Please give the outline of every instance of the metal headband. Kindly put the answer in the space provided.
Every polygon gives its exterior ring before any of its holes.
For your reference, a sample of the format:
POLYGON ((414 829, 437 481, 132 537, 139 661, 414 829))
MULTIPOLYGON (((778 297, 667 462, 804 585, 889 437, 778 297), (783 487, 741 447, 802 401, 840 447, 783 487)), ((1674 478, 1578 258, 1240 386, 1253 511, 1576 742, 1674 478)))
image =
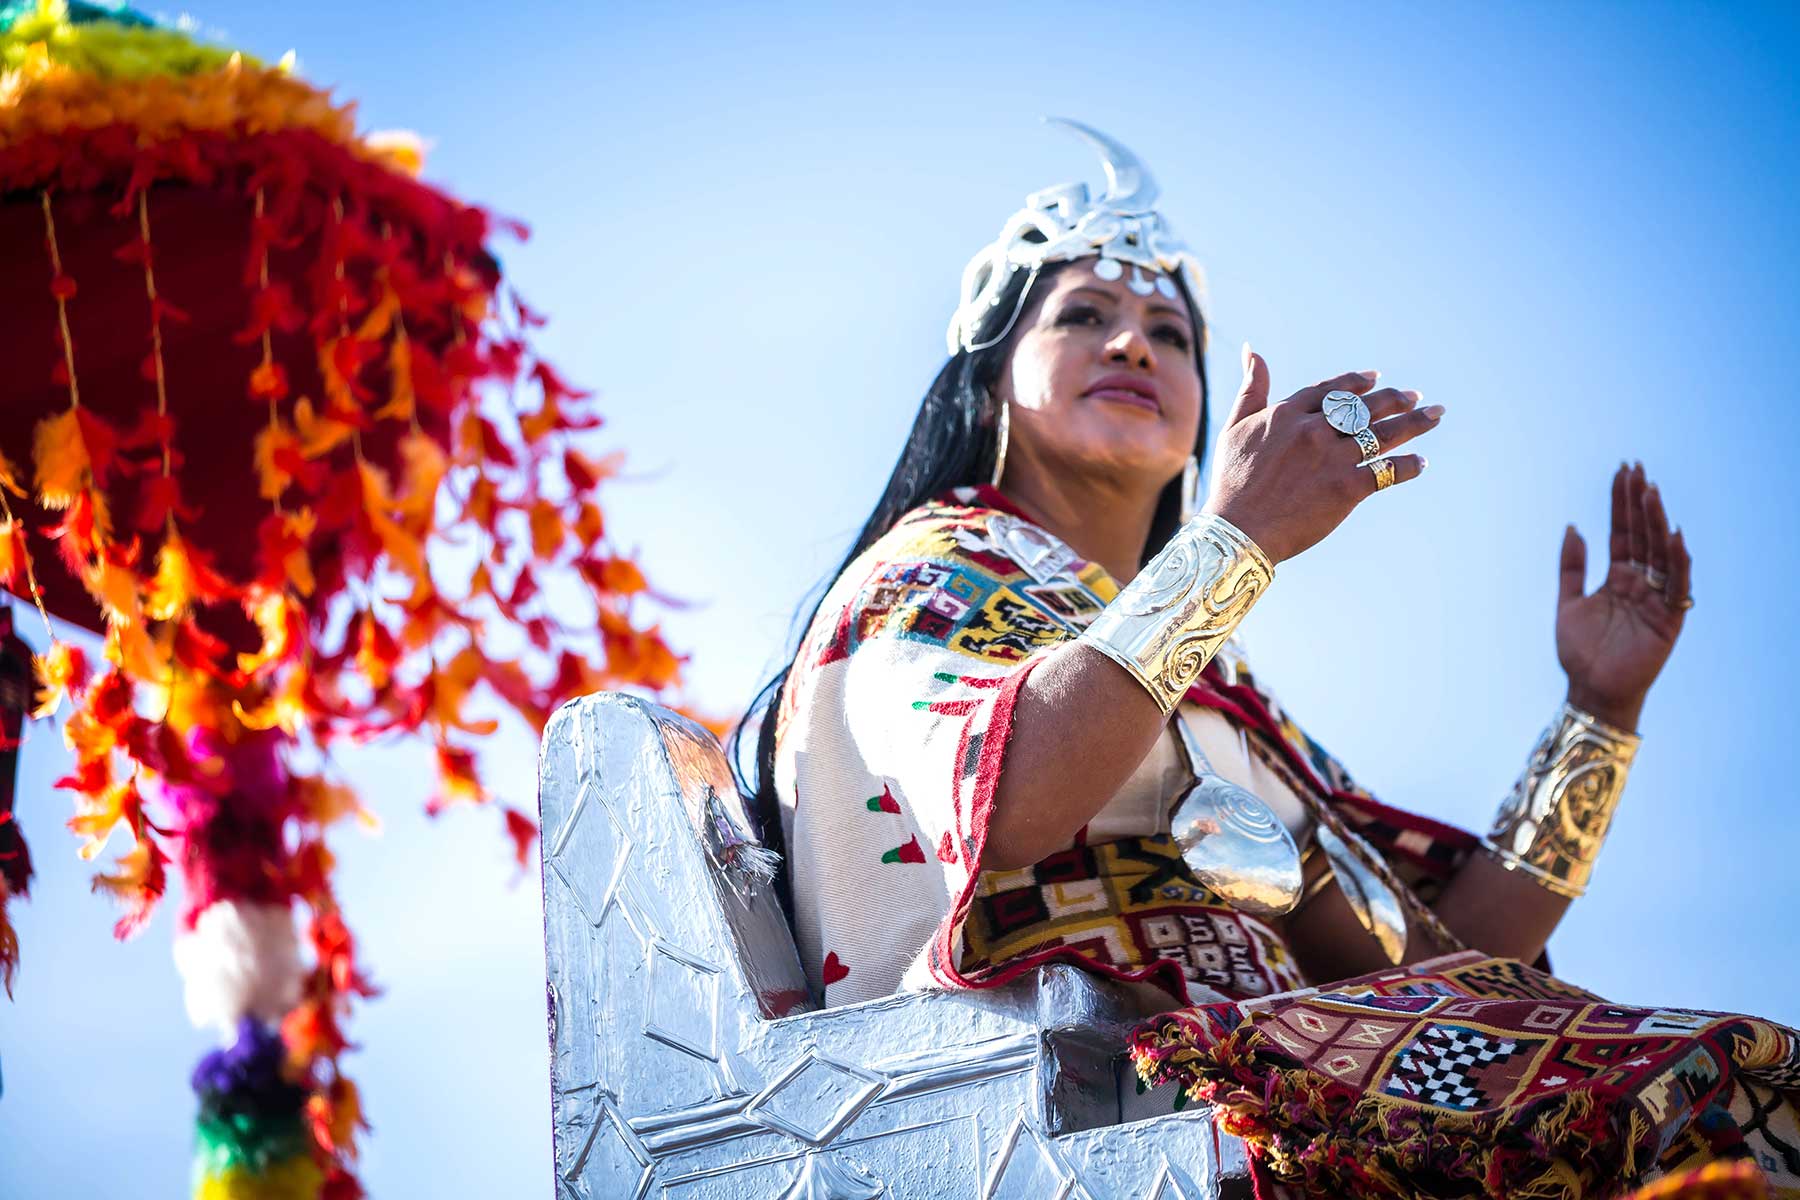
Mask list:
POLYGON ((949 352, 983 349, 1006 337, 1024 305, 1024 292, 1002 329, 988 340, 977 342, 976 332, 1016 271, 1030 270, 1026 291, 1045 263, 1098 256, 1094 271, 1104 279, 1120 279, 1128 263, 1132 269, 1128 286, 1141 296, 1156 290, 1173 299, 1178 292, 1171 276, 1181 271, 1189 294, 1198 305, 1205 289, 1200 262, 1152 207, 1160 191, 1149 171, 1127 147, 1084 124, 1061 118, 1045 118, 1046 122, 1062 126, 1092 144, 1100 154, 1108 186, 1099 199, 1091 199, 1085 183, 1064 183, 1028 195, 1025 207, 1007 220, 997 239, 976 254, 963 271, 961 301, 946 333, 949 352))

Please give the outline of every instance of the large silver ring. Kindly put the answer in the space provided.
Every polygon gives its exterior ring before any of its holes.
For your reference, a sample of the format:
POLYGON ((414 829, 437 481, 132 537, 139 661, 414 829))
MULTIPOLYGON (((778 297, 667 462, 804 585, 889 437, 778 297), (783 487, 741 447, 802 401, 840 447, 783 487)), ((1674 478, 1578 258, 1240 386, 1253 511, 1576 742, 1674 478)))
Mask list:
POLYGON ((1327 422, 1336 430, 1348 436, 1353 436, 1369 427, 1371 417, 1366 403, 1360 395, 1346 390, 1332 390, 1323 397, 1322 409, 1327 422))
POLYGON ((1364 429, 1353 434, 1361 452, 1361 462, 1378 457, 1382 452, 1382 447, 1378 438, 1372 429, 1364 429))
POLYGON ((1395 470, 1391 459, 1385 458, 1378 458, 1366 464, 1373 473, 1375 478, 1377 491, 1384 490, 1395 483, 1395 470))
POLYGON ((1668 579, 1666 573, 1657 569, 1645 563, 1642 568, 1642 572, 1647 583, 1651 588, 1660 592, 1665 590, 1668 579))

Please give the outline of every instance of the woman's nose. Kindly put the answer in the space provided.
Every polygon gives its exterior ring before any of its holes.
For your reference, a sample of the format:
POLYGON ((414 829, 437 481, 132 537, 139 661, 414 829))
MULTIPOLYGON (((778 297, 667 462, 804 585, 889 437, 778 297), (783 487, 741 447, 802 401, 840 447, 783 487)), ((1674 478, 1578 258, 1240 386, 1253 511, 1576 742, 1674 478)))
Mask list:
POLYGON ((1146 370, 1153 369, 1154 360, 1149 341, 1133 326, 1127 326, 1120 329, 1108 343, 1106 348, 1108 361, 1132 364, 1146 370))

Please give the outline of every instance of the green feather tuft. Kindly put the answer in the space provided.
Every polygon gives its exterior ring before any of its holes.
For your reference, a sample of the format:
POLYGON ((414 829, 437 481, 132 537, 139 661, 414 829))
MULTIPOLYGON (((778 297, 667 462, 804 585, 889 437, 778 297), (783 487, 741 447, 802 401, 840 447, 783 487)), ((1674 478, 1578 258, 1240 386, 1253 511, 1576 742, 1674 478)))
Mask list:
MULTIPOLYGON (((101 78, 140 79, 152 76, 186 76, 223 70, 235 51, 201 42, 180 29, 163 25, 129 7, 77 2, 66 5, 55 0, 0 0, 0 70, 20 70, 33 55, 43 53, 53 62, 77 72, 101 78)), ((242 59, 246 66, 261 66, 257 59, 245 54, 242 59)))
POLYGON ((203 1115, 197 1123, 196 1168, 217 1174, 235 1167, 255 1173, 262 1173, 274 1162, 309 1152, 310 1140, 299 1113, 291 1111, 283 1113, 258 1115, 249 1113, 203 1115))

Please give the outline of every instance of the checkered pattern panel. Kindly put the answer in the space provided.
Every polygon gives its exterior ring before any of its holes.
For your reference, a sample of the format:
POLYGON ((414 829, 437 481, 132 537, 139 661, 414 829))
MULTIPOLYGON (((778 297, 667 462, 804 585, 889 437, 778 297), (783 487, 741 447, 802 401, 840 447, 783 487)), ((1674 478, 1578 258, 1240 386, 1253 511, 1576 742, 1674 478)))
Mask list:
POLYGON ((1434 1025, 1424 1031, 1396 1057, 1392 1073, 1382 1088, 1388 1094, 1421 1101, 1438 1106, 1466 1110, 1486 1106, 1492 1099, 1482 1091, 1480 1077, 1490 1067, 1508 1062, 1519 1049, 1516 1042, 1458 1026, 1434 1025))

